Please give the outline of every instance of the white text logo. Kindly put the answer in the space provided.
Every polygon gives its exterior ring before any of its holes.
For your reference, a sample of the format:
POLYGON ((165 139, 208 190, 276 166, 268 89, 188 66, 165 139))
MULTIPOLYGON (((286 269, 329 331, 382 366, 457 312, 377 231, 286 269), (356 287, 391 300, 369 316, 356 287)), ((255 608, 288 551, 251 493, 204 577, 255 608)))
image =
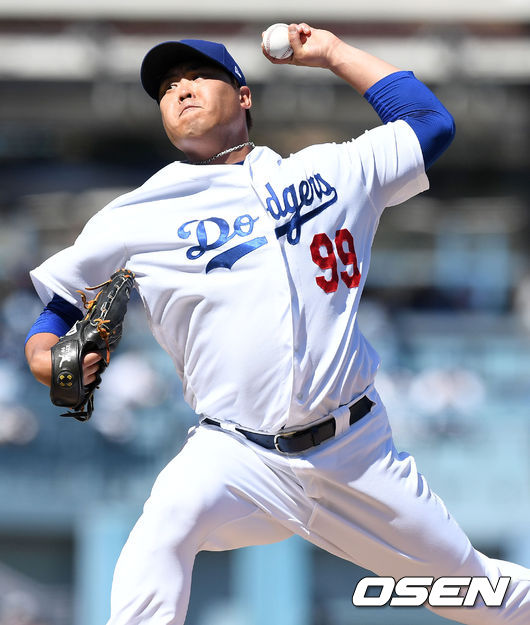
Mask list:
POLYGON ((479 596, 485 605, 489 607, 499 607, 503 602, 511 577, 500 577, 496 584, 492 584, 487 577, 442 577, 435 580, 433 577, 405 577, 396 581, 393 577, 365 577, 358 582, 352 597, 352 603, 356 606, 420 606, 426 603, 432 607, 451 606, 449 607, 474 606, 479 596))

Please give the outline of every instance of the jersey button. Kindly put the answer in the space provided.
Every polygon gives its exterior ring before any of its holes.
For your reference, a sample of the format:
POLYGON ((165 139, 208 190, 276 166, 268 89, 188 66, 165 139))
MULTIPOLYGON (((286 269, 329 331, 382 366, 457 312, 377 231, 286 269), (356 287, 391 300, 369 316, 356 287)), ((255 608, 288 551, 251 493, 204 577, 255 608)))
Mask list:
POLYGON ((303 393, 299 392, 296 396, 298 400, 302 400, 303 398, 303 393))

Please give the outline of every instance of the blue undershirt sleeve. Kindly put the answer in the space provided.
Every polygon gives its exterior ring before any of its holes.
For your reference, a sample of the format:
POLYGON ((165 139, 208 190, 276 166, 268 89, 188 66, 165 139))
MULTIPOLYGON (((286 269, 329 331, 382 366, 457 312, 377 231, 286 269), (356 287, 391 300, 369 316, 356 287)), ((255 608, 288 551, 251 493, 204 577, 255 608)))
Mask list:
POLYGON ((25 341, 27 343, 30 337, 39 333, 51 333, 61 337, 74 325, 76 321, 82 319, 83 315, 82 311, 56 294, 54 294, 53 298, 43 310, 29 331, 25 341))
POLYGON ((428 87, 416 78, 411 71, 398 71, 387 76, 370 87, 363 96, 371 104, 383 123, 393 122, 399 119, 406 121, 411 127, 418 138, 424 159, 425 169, 429 168, 441 155, 448 148, 454 137, 455 131, 454 119, 428 87))

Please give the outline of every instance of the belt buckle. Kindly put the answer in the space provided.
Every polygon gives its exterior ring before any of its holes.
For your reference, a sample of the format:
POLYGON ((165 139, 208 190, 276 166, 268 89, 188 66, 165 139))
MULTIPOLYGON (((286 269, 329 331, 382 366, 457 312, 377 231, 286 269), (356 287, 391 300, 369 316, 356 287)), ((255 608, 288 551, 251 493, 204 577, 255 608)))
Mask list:
POLYGON ((274 435, 273 443, 276 450, 281 453, 288 453, 279 448, 278 444, 278 440, 280 437, 285 438, 287 438, 295 436, 298 434, 298 431, 294 431, 292 432, 288 432, 278 433, 274 435))

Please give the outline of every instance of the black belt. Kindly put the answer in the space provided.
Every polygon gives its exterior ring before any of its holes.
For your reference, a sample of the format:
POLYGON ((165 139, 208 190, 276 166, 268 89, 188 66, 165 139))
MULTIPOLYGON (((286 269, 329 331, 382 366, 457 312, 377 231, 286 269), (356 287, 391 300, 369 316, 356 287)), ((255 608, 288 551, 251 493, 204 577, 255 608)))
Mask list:
MULTIPOLYGON (((275 449, 280 452, 289 454, 298 453, 318 445, 334 436, 336 431, 336 418, 330 418, 313 426, 301 430, 275 434, 263 434, 235 427, 236 431, 242 434, 249 440, 267 449, 275 449)), ((352 425, 364 417, 371 409, 374 404, 368 397, 364 396, 349 407, 350 415, 349 424, 352 425)), ((222 427, 221 423, 206 416, 201 423, 222 427)))

